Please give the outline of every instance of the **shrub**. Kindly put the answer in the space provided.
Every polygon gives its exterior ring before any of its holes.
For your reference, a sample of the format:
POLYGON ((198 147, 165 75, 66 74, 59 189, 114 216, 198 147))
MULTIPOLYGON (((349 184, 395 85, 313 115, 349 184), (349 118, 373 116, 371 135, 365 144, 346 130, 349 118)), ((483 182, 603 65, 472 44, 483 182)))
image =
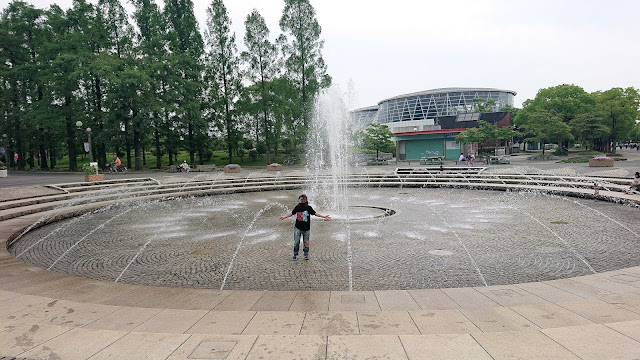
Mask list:
POLYGON ((211 160, 214 154, 213 150, 209 148, 204 148, 201 153, 203 161, 208 162, 211 160))
POLYGON ((250 149, 248 152, 248 154, 252 161, 256 161, 256 160, 258 157, 258 151, 255 149, 250 149))
POLYGON ((571 158, 559 161, 561 163, 585 163, 589 162, 589 158, 585 158, 584 157, 580 158, 571 158))
POLYGON ((568 152, 563 148, 558 147, 554 152, 553 150, 553 155, 558 156, 564 156, 568 154, 568 152))
POLYGON ((98 173, 98 168, 94 166, 91 166, 87 164, 85 164, 82 169, 85 175, 97 175, 98 173))

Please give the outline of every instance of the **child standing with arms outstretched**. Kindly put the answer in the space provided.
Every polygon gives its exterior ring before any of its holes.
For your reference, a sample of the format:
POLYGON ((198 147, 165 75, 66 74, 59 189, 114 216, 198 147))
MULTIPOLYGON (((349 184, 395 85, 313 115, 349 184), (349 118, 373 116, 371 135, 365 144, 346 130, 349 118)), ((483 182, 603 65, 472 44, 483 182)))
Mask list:
POLYGON ((307 195, 303 194, 298 197, 299 202, 290 214, 284 215, 279 217, 279 221, 291 216, 296 215, 296 219, 294 227, 294 239, 293 260, 297 259, 299 252, 300 238, 303 237, 304 246, 303 251, 305 260, 309 260, 310 223, 310 216, 314 215, 328 220, 332 219, 327 215, 323 215, 316 212, 308 203, 307 195))

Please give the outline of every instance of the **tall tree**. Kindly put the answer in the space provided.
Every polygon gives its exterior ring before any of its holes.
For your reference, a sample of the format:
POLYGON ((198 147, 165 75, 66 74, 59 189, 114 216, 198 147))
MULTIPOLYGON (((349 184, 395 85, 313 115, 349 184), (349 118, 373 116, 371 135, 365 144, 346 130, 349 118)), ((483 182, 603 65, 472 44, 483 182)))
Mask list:
POLYGON ((47 90, 48 102, 52 105, 51 116, 63 118, 66 139, 67 153, 69 157, 69 167, 72 171, 77 169, 77 141, 76 137, 80 136, 82 141, 86 135, 77 131, 75 124, 78 119, 88 124, 87 119, 84 113, 86 90, 80 87, 82 79, 86 79, 88 67, 93 57, 91 45, 92 27, 95 16, 94 7, 83 0, 75 0, 72 8, 65 13, 56 5, 51 6, 47 14, 47 25, 51 32, 49 39, 47 52, 50 59, 48 86, 47 90))
POLYGON ((227 145, 229 163, 233 163, 233 154, 241 137, 236 126, 233 104, 235 99, 240 95, 241 77, 239 65, 240 59, 235 42, 235 35, 230 31, 231 21, 222 0, 213 0, 207 11, 208 18, 207 23, 207 41, 210 49, 208 53, 207 62, 208 72, 207 70, 208 98, 211 109, 210 113, 218 129, 224 134, 227 145))
MULTIPOLYGON (((269 41, 269 30, 264 19, 256 9, 254 9, 247 17, 245 21, 246 30, 244 40, 247 50, 241 54, 242 60, 248 65, 248 69, 246 73, 248 80, 257 85, 255 93, 258 106, 261 111, 262 121, 262 133, 266 146, 266 153, 267 163, 270 163, 270 154, 273 147, 273 121, 270 117, 270 109, 273 102, 270 98, 268 85, 278 76, 280 69, 280 65, 278 59, 278 52, 276 46, 269 41)), ((257 137, 260 132, 256 129, 257 137)))
POLYGON ((379 158, 379 151, 385 151, 389 152, 394 148, 394 144, 392 140, 394 134, 389 130, 388 126, 384 124, 380 124, 372 123, 365 130, 365 135, 363 139, 365 147, 369 149, 375 149, 376 153, 376 158, 379 158))
POLYGON ((3 116, 3 134, 8 134, 15 142, 15 150, 19 154, 17 167, 24 170, 26 163, 26 153, 40 154, 39 160, 42 169, 48 169, 45 144, 44 128, 46 120, 46 111, 44 110, 42 74, 43 65, 41 56, 45 33, 44 22, 44 12, 22 1, 14 1, 4 10, 0 19, 0 56, 3 60, 0 69, 0 79, 2 83, 2 95, 0 95, 0 106, 3 116))
POLYGON ((166 21, 155 2, 148 0, 132 0, 135 7, 134 16, 138 28, 137 41, 137 53, 140 59, 138 63, 140 68, 149 78, 149 89, 151 93, 146 104, 146 111, 152 131, 153 141, 156 157, 156 168, 160 169, 162 165, 162 139, 166 138, 171 132, 169 125, 169 115, 175 112, 173 108, 174 103, 170 99, 171 90, 178 87, 173 85, 178 79, 172 70, 171 57, 166 54, 166 49, 168 45, 166 32, 166 21))
POLYGON ((171 98, 174 103, 172 110, 177 121, 186 128, 187 146, 190 156, 190 163, 194 165, 197 146, 195 140, 197 132, 201 133, 206 131, 206 127, 202 120, 201 104, 202 98, 202 59, 204 52, 204 45, 194 13, 194 8, 192 0, 165 0, 164 14, 167 20, 167 31, 171 56, 172 70, 180 76, 173 84, 173 93, 171 98))
POLYGON ((525 141, 539 142, 543 144, 543 155, 545 151, 545 144, 557 139, 573 139, 570 126, 566 123, 562 121, 562 116, 554 113, 553 111, 547 110, 537 110, 528 113, 528 121, 521 126, 525 134, 525 141))
POLYGON ((609 136, 604 143, 603 151, 608 152, 615 153, 617 145, 617 141, 624 138, 631 130, 635 125, 635 120, 639 118, 640 96, 637 89, 630 87, 625 89, 619 88, 615 88, 602 92, 595 93, 596 109, 601 116, 601 123, 610 129, 609 136))
MULTIPOLYGON (((535 98, 526 100, 523 105, 523 108, 518 112, 514 122, 517 126, 530 129, 537 128, 539 124, 526 125, 529 121, 540 122, 545 122, 555 120, 559 121, 567 125, 576 117, 592 110, 594 104, 594 100, 592 96, 579 86, 565 84, 539 90, 535 98)), ((573 138, 570 132, 568 133, 563 130, 556 132, 557 136, 557 143, 561 148, 569 140, 573 138)), ((557 130, 561 127, 553 127, 557 130)), ((546 142, 551 139, 545 139, 546 142)))
POLYGON ((611 132, 611 129, 607 126, 603 124, 605 115, 600 111, 595 111, 582 114, 571 120, 570 124, 572 133, 574 135, 575 139, 581 142, 588 148, 597 149, 602 148, 603 140, 608 139, 611 132))
POLYGON ((311 110, 316 96, 320 89, 329 87, 331 83, 331 78, 326 72, 327 68, 321 53, 325 42, 320 40, 321 28, 315 16, 315 10, 308 0, 285 0, 285 5, 280 22, 280 27, 284 34, 290 38, 290 42, 285 38, 280 39, 286 59, 287 76, 296 84, 300 96, 299 101, 302 112, 302 117, 305 133, 308 128, 312 112, 311 110))
POLYGON ((268 87, 271 90, 269 96, 273 103, 272 107, 273 123, 273 148, 274 159, 278 156, 279 145, 281 144, 291 155, 297 138, 297 128, 302 128, 301 123, 302 113, 300 108, 296 106, 297 96, 297 89, 291 80, 285 77, 279 77, 270 83, 268 87), (285 147, 285 138, 287 146, 285 147))

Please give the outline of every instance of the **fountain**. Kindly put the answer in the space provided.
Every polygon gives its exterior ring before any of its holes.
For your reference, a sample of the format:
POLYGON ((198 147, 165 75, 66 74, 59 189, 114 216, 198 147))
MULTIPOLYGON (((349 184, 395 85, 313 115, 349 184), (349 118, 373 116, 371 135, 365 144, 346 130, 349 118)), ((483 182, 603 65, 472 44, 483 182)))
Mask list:
POLYGON ((309 172, 314 180, 311 186, 307 191, 312 198, 317 198, 320 206, 335 214, 346 215, 349 207, 347 192, 347 176, 351 160, 350 153, 351 147, 349 119, 348 113, 338 87, 333 87, 322 92, 316 102, 313 120, 308 137, 307 167, 309 172), (328 173, 332 177, 330 182, 324 181, 319 178, 328 173))

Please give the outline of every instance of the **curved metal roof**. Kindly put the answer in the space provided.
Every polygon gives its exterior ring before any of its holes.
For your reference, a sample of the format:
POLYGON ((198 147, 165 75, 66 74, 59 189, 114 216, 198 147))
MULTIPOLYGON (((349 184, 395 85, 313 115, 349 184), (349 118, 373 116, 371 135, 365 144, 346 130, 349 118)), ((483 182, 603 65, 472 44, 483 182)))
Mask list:
POLYGON ((351 112, 370 111, 374 110, 378 110, 379 108, 380 107, 376 105, 374 106, 370 106, 356 109, 348 111, 351 112))
POLYGON ((416 96, 437 94, 455 92, 474 92, 478 91, 487 92, 501 92, 510 93, 514 95, 518 94, 512 90, 499 89, 493 88, 469 88, 454 87, 450 88, 444 88, 434 89, 412 93, 400 95, 379 101, 378 104, 379 105, 384 102, 397 99, 416 96))

